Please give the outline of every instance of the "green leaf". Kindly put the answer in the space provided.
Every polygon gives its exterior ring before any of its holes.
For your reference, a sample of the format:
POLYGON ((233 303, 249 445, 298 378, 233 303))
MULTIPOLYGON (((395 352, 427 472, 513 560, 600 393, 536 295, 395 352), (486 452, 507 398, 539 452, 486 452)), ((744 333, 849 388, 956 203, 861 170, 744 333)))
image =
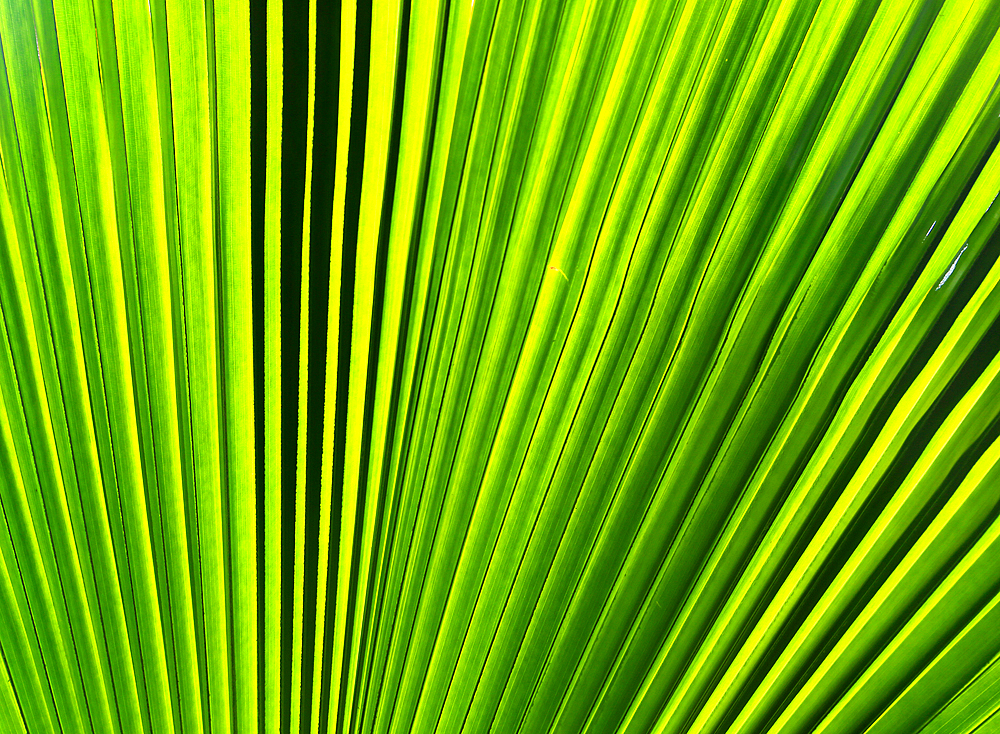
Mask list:
POLYGON ((579 732, 583 734, 982 734, 1000 727, 1000 249, 1000 3, 995 0, 376 0, 1 1, 0 25, 0 727, 5 732, 374 734, 579 732))

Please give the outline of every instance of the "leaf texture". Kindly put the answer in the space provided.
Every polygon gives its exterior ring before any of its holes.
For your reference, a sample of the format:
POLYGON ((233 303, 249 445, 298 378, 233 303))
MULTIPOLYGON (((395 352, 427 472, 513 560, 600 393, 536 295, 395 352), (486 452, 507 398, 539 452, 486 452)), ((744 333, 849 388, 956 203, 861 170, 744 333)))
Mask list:
POLYGON ((1000 724, 1000 210, 1000 3, 995 0, 176 0, 0 0, 0 731, 18 734, 486 734, 987 734, 1000 724))

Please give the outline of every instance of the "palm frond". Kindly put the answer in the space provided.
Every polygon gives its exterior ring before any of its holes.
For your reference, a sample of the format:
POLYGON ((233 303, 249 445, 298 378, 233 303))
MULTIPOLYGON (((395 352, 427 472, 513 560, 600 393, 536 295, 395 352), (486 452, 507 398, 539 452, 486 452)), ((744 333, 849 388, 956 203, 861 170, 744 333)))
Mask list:
POLYGON ((1000 723, 1000 210, 1000 4, 994 0, 494 0, 462 1, 33 0, 0 4, 0 627, 2 732, 384 734, 415 732, 625 734, 983 734, 1000 723))

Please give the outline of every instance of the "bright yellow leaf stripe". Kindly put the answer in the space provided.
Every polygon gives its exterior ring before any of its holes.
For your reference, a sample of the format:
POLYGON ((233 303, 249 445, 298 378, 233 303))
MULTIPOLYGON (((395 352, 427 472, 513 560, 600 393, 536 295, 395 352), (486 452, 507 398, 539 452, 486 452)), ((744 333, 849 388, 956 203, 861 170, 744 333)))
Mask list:
POLYGON ((0 25, 0 732, 236 734, 583 733, 985 733, 1000 726, 1000 216, 1000 3, 993 0, 296 0, 2 0, 0 25))

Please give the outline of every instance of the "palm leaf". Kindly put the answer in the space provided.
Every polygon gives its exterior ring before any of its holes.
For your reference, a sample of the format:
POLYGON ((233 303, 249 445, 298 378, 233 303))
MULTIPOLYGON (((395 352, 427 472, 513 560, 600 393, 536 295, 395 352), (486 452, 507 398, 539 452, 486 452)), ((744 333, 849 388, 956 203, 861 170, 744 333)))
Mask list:
POLYGON ((383 734, 434 732, 982 734, 1000 726, 1000 211, 1000 4, 991 0, 667 0, 328 1, 37 0, 0 3, 0 647, 0 732, 383 734))

